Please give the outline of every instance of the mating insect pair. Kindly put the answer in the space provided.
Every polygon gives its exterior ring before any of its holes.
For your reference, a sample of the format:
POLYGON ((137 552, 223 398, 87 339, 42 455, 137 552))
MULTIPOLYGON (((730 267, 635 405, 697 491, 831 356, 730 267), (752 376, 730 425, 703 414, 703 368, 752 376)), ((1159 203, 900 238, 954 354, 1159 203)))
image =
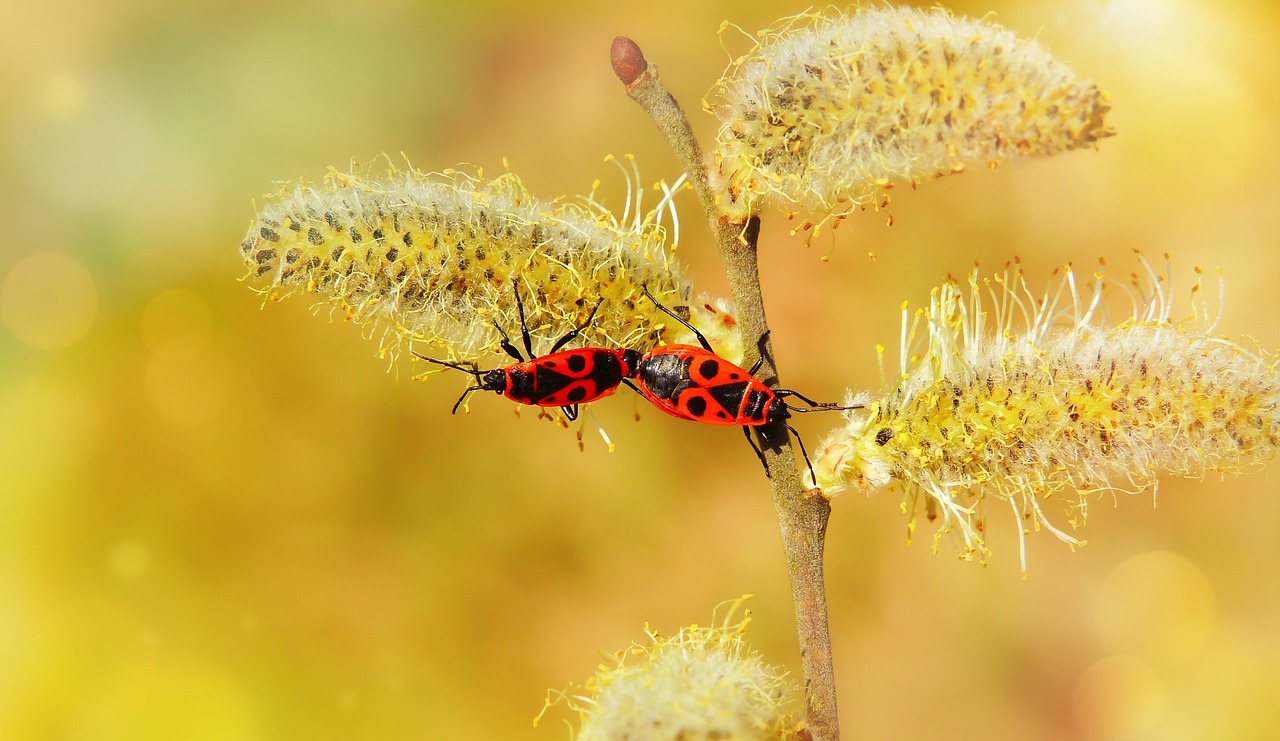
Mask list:
POLYGON ((453 408, 454 413, 473 391, 490 390, 524 405, 559 406, 570 421, 576 419, 578 406, 609 396, 624 383, 666 413, 677 418, 724 426, 741 425, 748 442, 764 465, 766 458, 751 435, 751 428, 782 423, 795 436, 812 474, 812 465, 799 435, 787 421, 792 413, 860 408, 816 402, 790 389, 772 389, 753 377, 762 364, 767 334, 759 339, 761 357, 748 371, 716 355, 703 333, 658 301, 645 289, 645 295, 661 310, 693 333, 702 346, 666 345, 642 354, 634 350, 591 347, 561 350, 592 322, 601 302, 597 302, 586 322, 558 339, 548 354, 535 357, 518 288, 515 293, 526 360, 511 342, 505 331, 494 323, 501 337, 500 347, 518 362, 505 368, 480 371, 474 363, 457 364, 414 353, 418 358, 469 373, 477 384, 466 389, 453 408), (783 399, 793 396, 810 405, 806 408, 789 406, 783 399))

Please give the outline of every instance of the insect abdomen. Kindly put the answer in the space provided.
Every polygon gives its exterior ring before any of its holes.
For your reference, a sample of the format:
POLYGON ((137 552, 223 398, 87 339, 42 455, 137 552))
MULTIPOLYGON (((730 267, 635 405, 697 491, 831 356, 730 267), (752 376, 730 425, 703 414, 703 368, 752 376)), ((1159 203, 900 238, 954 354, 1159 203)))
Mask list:
POLYGON ((689 346, 668 346, 649 352, 640 363, 637 376, 641 390, 653 404, 672 416, 710 424, 725 425, 761 425, 766 423, 771 400, 776 397, 764 384, 754 379, 743 369, 701 348, 689 346))

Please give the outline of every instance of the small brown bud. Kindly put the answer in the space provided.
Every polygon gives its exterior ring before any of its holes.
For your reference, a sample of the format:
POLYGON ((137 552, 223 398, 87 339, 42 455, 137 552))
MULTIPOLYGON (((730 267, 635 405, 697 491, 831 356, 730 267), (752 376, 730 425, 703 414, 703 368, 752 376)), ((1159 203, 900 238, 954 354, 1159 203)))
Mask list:
POLYGON ((623 36, 617 36, 611 44, 611 64, 616 75, 624 85, 631 87, 647 70, 648 65, 639 46, 632 40, 623 36))

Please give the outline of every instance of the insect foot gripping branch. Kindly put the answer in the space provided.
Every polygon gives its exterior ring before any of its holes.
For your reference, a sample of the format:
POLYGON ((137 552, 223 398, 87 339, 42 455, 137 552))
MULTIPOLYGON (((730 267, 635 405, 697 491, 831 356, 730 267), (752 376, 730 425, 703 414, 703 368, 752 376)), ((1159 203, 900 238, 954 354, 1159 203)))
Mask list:
POLYGON ((1102 321, 1104 288, 1114 284, 1100 274, 1090 292, 1078 294, 1074 273, 1067 267, 1057 286, 1038 298, 1028 289, 1020 268, 983 280, 975 270, 965 287, 950 281, 934 291, 928 308, 904 319, 900 382, 863 413, 848 415, 846 425, 823 441, 814 460, 817 484, 828 494, 849 487, 873 491, 896 481, 905 488, 908 508, 917 513, 921 499, 931 519, 941 512, 941 533, 958 527, 964 543, 963 557, 985 559, 985 507, 992 501, 1011 508, 1022 531, 1044 527, 1072 545, 1078 541, 1051 524, 1044 510, 1063 489, 1078 493, 1066 502, 1071 526, 1084 524, 1090 492, 1136 490, 1156 486, 1158 474, 1199 477, 1211 472, 1234 475, 1259 466, 1280 449, 1280 374, 1276 355, 1213 336, 1216 321, 1195 282, 1192 318, 1174 323, 1171 282, 1157 277, 1143 258, 1150 285, 1133 292, 1133 313, 1114 327, 1102 321))

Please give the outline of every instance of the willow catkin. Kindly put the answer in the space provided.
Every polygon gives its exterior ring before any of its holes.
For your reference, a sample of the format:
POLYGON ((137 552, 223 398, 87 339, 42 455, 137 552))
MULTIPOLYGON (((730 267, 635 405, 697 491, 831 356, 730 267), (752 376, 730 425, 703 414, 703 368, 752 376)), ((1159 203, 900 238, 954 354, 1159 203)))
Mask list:
POLYGON ((732 218, 745 219, 770 199, 789 211, 841 212, 854 205, 883 201, 894 183, 918 183, 977 165, 992 165, 1015 156, 1054 154, 1091 145, 1114 132, 1104 125, 1108 96, 1039 47, 989 22, 956 16, 942 9, 882 8, 802 14, 761 33, 758 45, 728 68, 705 106, 721 121, 710 169, 724 209, 732 218))
POLYGON ((431 173, 392 170, 383 178, 331 171, 320 186, 301 182, 283 189, 263 204, 240 248, 251 281, 274 299, 308 292, 381 338, 383 348, 392 353, 405 341, 441 348, 452 361, 479 361, 497 351, 502 332, 519 333, 520 325, 515 296, 517 279, 536 353, 585 321, 598 301, 601 306, 581 342, 646 350, 662 339, 676 342, 683 334, 643 295, 645 286, 659 300, 684 312, 731 355, 739 347, 734 319, 723 303, 689 300, 691 289, 672 260, 660 208, 641 218, 639 197, 635 198, 636 217, 625 224, 592 199, 549 203, 536 200, 513 173, 489 179, 456 171, 431 173))
POLYGON ((577 693, 554 693, 543 712, 562 700, 580 715, 582 724, 576 738, 580 741, 627 739, 650 741, 709 741, 729 739, 740 741, 790 741, 802 738, 803 723, 789 706, 793 692, 784 669, 767 665, 744 638, 750 614, 736 615, 745 598, 728 603, 732 608, 725 619, 710 627, 690 626, 667 638, 645 625, 646 640, 616 653, 612 665, 602 665, 577 693))
POLYGON ((849 487, 870 491, 898 481, 906 491, 907 505, 914 513, 922 502, 931 519, 941 513, 941 533, 957 527, 964 540, 964 557, 985 557, 985 509, 992 501, 1011 508, 1020 523, 1047 528, 1071 544, 1077 541, 1049 522, 1047 503, 1065 490, 1078 492, 1067 504, 1071 526, 1082 525, 1091 491, 1140 490, 1156 485, 1159 474, 1198 477, 1210 472, 1240 473, 1258 465, 1280 449, 1280 378, 1276 357, 1215 336, 1197 281, 1194 318, 1175 324, 1171 289, 1163 280, 1152 283, 1150 300, 1136 300, 1133 315, 1114 326, 1102 320, 1103 288, 1111 282, 1100 274, 1090 295, 1078 294, 1074 273, 1067 267, 1058 286, 1038 298, 1028 287, 1020 270, 981 279, 975 270, 966 288, 950 280, 934 292, 928 308, 904 319, 901 377, 896 387, 860 412, 847 414, 846 425, 824 440, 813 459, 818 485, 829 495, 849 487))

